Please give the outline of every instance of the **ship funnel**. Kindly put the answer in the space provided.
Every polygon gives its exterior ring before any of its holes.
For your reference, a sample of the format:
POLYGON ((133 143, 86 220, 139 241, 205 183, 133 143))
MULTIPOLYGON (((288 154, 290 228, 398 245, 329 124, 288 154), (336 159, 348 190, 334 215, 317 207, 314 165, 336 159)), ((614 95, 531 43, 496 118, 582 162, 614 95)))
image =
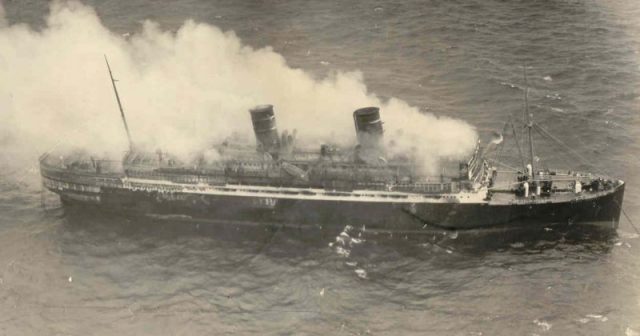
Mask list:
POLYGON ((367 107, 356 110, 353 114, 353 116, 359 144, 363 147, 368 148, 376 148, 380 146, 382 142, 383 132, 383 127, 380 115, 379 108, 375 107, 367 107))
POLYGON ((259 148, 266 152, 270 152, 279 148, 279 140, 273 106, 271 105, 259 105, 250 110, 253 127, 255 133, 259 148))

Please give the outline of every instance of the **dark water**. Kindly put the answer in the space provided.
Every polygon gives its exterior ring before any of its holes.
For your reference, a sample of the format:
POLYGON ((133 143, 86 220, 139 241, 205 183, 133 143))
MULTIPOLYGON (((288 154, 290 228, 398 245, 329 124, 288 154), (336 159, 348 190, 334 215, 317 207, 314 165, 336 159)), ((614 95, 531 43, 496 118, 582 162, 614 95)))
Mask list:
MULTIPOLYGON (((79 335, 303 334, 564 335, 638 335, 640 331, 640 240, 624 219, 616 235, 603 236, 593 232, 477 233, 423 237, 360 236, 354 229, 341 236, 252 228, 213 228, 197 224, 140 222, 42 209, 36 170, 3 172, 0 189, 0 335, 79 335)), ((522 65, 528 66, 531 105, 539 122, 599 169, 628 181, 624 207, 630 218, 640 225, 639 169, 640 103, 640 3, 633 1, 382 1, 360 2, 318 1, 128 1, 85 1, 97 10, 105 25, 119 34, 138 30, 140 20, 153 19, 169 30, 177 28, 188 17, 234 31, 245 43, 257 47, 270 45, 293 65, 321 78, 333 70, 362 70, 369 89, 383 96, 397 97, 435 113, 464 119, 473 123, 485 138, 490 130, 499 129, 509 115, 520 116, 522 108, 522 65)), ((41 26, 48 7, 47 1, 4 1, 8 21, 41 26)), ((572 160, 545 141, 536 148, 549 165, 562 166, 572 160)))

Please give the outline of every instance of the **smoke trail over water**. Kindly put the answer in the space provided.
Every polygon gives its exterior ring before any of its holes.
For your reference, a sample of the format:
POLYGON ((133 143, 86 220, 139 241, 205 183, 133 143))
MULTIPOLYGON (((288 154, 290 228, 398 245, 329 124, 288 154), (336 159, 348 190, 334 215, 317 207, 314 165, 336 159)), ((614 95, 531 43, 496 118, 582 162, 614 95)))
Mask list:
POLYGON ((457 120, 425 114, 397 99, 383 101, 366 89, 360 72, 336 72, 322 80, 316 80, 302 70, 290 68, 283 57, 269 48, 254 49, 245 45, 231 32, 224 32, 211 25, 187 21, 175 32, 164 31, 154 22, 144 22, 141 31, 126 37, 115 34, 103 26, 93 9, 82 4, 54 2, 44 28, 37 31, 25 25, 7 25, 0 4, 0 112, 4 121, 0 128, 0 153, 20 152, 35 157, 61 141, 65 145, 82 146, 94 152, 120 153, 128 147, 102 54, 107 54, 116 78, 134 141, 181 154, 203 149, 235 132, 251 135, 251 123, 247 110, 257 104, 274 104, 280 130, 297 129, 299 138, 318 147, 321 141, 330 141, 345 145, 355 142, 352 113, 357 107, 381 106, 387 140, 393 139, 400 150, 416 149, 424 163, 433 170, 442 158, 462 159, 475 145, 476 133, 470 125, 457 120))

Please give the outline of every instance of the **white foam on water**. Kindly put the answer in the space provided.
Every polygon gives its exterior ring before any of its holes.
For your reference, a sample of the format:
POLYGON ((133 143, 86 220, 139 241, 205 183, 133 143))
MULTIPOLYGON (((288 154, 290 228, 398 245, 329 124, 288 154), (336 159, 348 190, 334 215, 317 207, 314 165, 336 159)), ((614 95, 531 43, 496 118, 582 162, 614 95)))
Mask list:
POLYGON ((630 239, 636 239, 640 237, 637 233, 627 232, 623 231, 619 231, 618 234, 621 238, 630 239))
POLYGON ((598 314, 587 314, 586 317, 588 318, 602 322, 606 322, 608 319, 608 317, 598 314))
POLYGON ((538 319, 536 319, 532 322, 541 328, 545 332, 550 330, 552 326, 552 324, 546 321, 538 319))

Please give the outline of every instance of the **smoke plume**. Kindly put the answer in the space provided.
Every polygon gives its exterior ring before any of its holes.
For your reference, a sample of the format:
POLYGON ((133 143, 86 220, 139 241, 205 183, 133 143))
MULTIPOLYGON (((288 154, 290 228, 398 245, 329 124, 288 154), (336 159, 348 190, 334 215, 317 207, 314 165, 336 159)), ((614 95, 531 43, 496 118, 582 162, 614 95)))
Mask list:
POLYGON ((235 132, 252 136, 249 108, 259 104, 271 104, 275 106, 279 129, 297 129, 298 138, 319 148, 320 141, 329 141, 348 146, 355 142, 352 112, 359 107, 379 105, 385 125, 385 140, 393 139, 398 150, 416 150, 425 165, 433 170, 442 159, 461 159, 474 147, 476 133, 471 126, 458 120, 426 114, 398 99, 382 100, 367 90, 359 72, 336 72, 321 80, 316 80, 302 70, 289 67, 283 57, 269 48, 255 49, 243 44, 233 32, 225 32, 208 24, 187 21, 175 32, 165 31, 151 21, 144 22, 140 31, 125 37, 108 31, 92 8, 75 2, 53 2, 44 28, 36 30, 22 24, 8 25, 0 4, 0 111, 1 117, 0 153, 26 153, 34 158, 54 146, 81 146, 93 152, 119 154, 126 150, 127 143, 103 57, 107 55, 115 76, 135 143, 179 153, 186 153, 207 148, 235 132))

